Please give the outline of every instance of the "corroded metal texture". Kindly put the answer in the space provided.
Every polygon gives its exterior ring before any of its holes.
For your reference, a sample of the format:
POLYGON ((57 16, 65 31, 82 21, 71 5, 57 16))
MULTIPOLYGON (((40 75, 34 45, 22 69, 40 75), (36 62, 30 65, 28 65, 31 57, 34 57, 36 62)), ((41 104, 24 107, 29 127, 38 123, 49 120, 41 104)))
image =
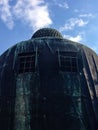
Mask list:
POLYGON ((29 40, 21 42, 10 48, 4 53, 0 57, 0 130, 66 130, 98 130, 98 58, 97 54, 87 47, 81 44, 70 41, 62 38, 54 37, 52 36, 33 38, 29 40), (34 53, 34 59, 33 57, 34 63, 34 70, 29 69, 20 67, 24 65, 30 68, 30 65, 33 65, 33 60, 29 61, 28 59, 32 58, 34 53), (61 61, 67 59, 65 65, 65 61, 61 61), (67 62, 69 66, 66 66, 67 62), (70 65, 69 62, 69 58, 70 60, 70 65), (20 60, 24 60, 23 62, 20 60))
POLYGON ((32 38, 46 37, 51 37, 58 38, 62 39, 63 38, 61 34, 56 30, 51 28, 44 28, 40 29, 33 34, 32 38))

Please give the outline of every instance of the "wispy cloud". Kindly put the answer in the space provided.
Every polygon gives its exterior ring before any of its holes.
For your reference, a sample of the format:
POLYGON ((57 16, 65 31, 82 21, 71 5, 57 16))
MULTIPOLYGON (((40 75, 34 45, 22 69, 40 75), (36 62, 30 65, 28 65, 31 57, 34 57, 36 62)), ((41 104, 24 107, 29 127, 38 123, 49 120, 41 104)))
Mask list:
POLYGON ((64 35, 64 38, 66 38, 72 41, 77 42, 81 42, 83 38, 82 34, 80 32, 78 35, 74 36, 68 35, 64 35))
POLYGON ((16 17, 17 18, 21 19, 30 25, 30 27, 34 29, 35 30, 39 28, 47 26, 53 23, 52 22, 52 21, 49 14, 48 6, 45 2, 44 0, 38 0, 40 1, 36 0, 26 0, 28 1, 24 0, 18 0, 18 1, 14 7, 13 10, 16 17))
POLYGON ((98 44, 96 43, 90 44, 84 43, 85 39, 85 32, 78 32, 80 33, 75 36, 69 35, 65 35, 64 33, 63 37, 66 39, 68 39, 72 41, 81 43, 89 47, 93 50, 98 54, 97 51, 98 53, 98 44))
POLYGON ((74 11, 75 13, 79 13, 80 12, 79 9, 75 9, 74 11))
POLYGON ((68 9, 69 7, 67 3, 65 2, 63 3, 58 3, 58 6, 62 8, 68 9))
POLYGON ((93 18, 95 16, 93 14, 89 13, 87 14, 80 14, 79 17, 84 18, 93 18))
POLYGON ((88 25, 88 21, 84 21, 83 19, 79 18, 70 18, 65 24, 63 27, 60 27, 60 31, 71 30, 75 28, 76 27, 82 27, 86 25, 87 23, 88 25))
POLYGON ((90 45, 90 48, 96 52, 97 52, 98 55, 98 44, 96 43, 92 45, 90 45))
POLYGON ((1 18, 7 25, 8 27, 12 29, 15 21, 13 21, 13 18, 18 19, 23 22, 27 23, 33 30, 35 30, 39 28, 48 26, 52 24, 52 20, 51 20, 49 12, 48 5, 44 0, 17 0, 16 4, 14 6, 10 6, 9 3, 10 0, 2 0, 0 1, 1 9, 0 7, 1 18))
POLYGON ((69 6, 67 2, 62 2, 55 0, 53 0, 54 4, 61 8, 68 9, 69 9, 69 6))
POLYGON ((10 29, 12 29, 14 25, 12 14, 10 8, 11 10, 11 6, 9 4, 9 0, 0 0, 0 18, 4 21, 2 22, 6 23, 7 27, 10 29))

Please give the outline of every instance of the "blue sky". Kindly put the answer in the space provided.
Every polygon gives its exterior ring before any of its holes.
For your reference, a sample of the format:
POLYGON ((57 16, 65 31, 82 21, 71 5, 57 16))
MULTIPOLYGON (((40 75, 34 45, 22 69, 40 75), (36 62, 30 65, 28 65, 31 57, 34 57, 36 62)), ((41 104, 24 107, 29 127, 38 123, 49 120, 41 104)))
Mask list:
POLYGON ((1 54, 7 49, 17 43, 31 38, 31 37, 36 30, 41 28, 44 27, 49 27, 54 28, 61 32, 61 33, 64 37, 73 41, 79 42, 93 49, 98 55, 98 0, 0 0, 0 54, 1 54))

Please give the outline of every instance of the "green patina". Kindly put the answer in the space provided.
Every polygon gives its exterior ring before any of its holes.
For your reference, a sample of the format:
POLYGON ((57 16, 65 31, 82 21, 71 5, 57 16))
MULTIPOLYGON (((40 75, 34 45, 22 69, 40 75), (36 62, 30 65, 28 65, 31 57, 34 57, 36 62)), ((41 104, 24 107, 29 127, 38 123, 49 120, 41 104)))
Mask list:
POLYGON ((98 55, 89 48, 81 44, 73 42, 69 40, 63 38, 59 32, 54 29, 49 29, 45 28, 37 31, 32 37, 32 38, 26 41, 23 41, 17 44, 10 48, 0 56, 0 130, 60 130, 98 130, 98 55), (29 61, 28 59, 32 58, 34 55, 34 64, 29 61), (20 64, 24 67, 23 71, 19 71, 20 64), (33 65, 35 69, 33 71, 30 69, 30 65, 33 65), (19 55, 23 57, 21 62, 19 59, 19 55), (26 57, 28 54, 28 58, 26 57))

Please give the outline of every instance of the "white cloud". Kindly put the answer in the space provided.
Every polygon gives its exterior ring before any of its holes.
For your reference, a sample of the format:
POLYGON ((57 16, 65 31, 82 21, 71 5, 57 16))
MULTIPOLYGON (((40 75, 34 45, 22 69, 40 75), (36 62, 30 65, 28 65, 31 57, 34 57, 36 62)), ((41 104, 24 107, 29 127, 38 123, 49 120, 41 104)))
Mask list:
POLYGON ((87 23, 88 25, 88 21, 84 21, 83 19, 79 18, 70 18, 65 24, 63 27, 60 27, 60 31, 71 30, 75 28, 73 27, 82 27, 86 25, 87 23))
POLYGON ((80 35, 75 36, 77 37, 70 37, 70 40, 77 42, 81 42, 82 38, 82 36, 80 35))
POLYGON ((1 0, 0 3, 0 18, 4 21, 2 22, 6 23, 7 27, 10 29, 12 29, 14 25, 12 14, 10 8, 11 8, 9 4, 9 0, 1 0))
POLYGON ((35 30, 39 28, 47 26, 51 24, 52 24, 52 20, 50 19, 49 12, 47 4, 45 4, 44 0, 39 0, 41 1, 35 0, 18 0, 18 1, 14 8, 13 7, 13 11, 15 14, 16 18, 22 19, 22 21, 24 21, 29 24, 29 26, 35 30))
POLYGON ((98 44, 97 43, 92 45, 89 47, 92 49, 98 54, 98 44))
POLYGON ((77 9, 74 10, 75 13, 79 13, 80 11, 77 9))
POLYGON ((34 30, 44 27, 48 26, 52 24, 52 21, 49 14, 48 6, 45 2, 44 0, 17 0, 16 4, 12 6, 9 5, 9 1, 11 0, 1 0, 0 3, 1 7, 0 11, 2 15, 1 16, 2 20, 7 24, 9 28, 13 28, 14 22, 16 21, 13 21, 12 17, 15 17, 15 19, 18 19, 23 22, 27 24, 34 30))
POLYGON ((92 44, 86 43, 85 38, 85 32, 81 32, 77 35, 75 36, 69 35, 65 35, 64 33, 63 37, 66 39, 68 39, 72 41, 81 43, 89 47, 93 50, 98 54, 98 44, 96 43, 92 44))
POLYGON ((86 14, 81 14, 78 16, 83 18, 84 17, 89 18, 89 17, 93 18, 95 16, 93 14, 90 13, 86 14))
POLYGON ((53 0, 54 4, 61 8, 68 9, 69 8, 69 4, 68 6, 67 2, 62 2, 55 0, 53 0))
POLYGON ((83 38, 81 34, 79 34, 76 36, 64 35, 64 38, 66 38, 72 41, 77 42, 81 42, 83 38))
POLYGON ((69 7, 67 3, 65 2, 63 3, 58 3, 58 6, 62 8, 68 9, 69 7))

